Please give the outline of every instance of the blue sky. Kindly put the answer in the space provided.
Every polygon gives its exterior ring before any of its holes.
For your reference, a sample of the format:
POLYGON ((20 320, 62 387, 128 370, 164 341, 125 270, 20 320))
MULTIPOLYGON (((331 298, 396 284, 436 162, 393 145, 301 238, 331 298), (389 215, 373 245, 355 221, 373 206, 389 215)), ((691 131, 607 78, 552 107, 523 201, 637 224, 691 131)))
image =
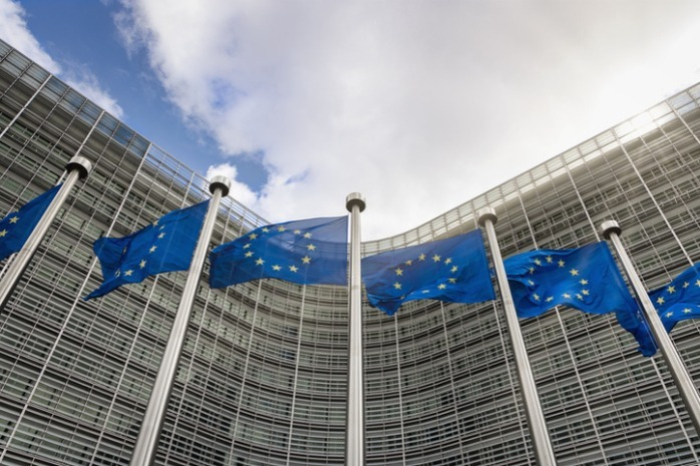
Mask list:
POLYGON ((358 190, 367 197, 368 207, 363 216, 364 239, 386 237, 411 229, 700 80, 700 61, 695 49, 700 40, 700 3, 695 0, 559 0, 395 0, 299 1, 183 0, 168 2, 153 0, 0 0, 0 36, 123 120, 140 133, 203 175, 225 174, 234 180, 232 195, 272 222, 343 214, 345 195, 358 190))
MULTIPOLYGON (((168 152, 200 173, 206 173, 209 166, 223 160, 223 156, 218 149, 216 142, 204 132, 195 130, 184 124, 177 108, 168 102, 162 86, 156 76, 151 72, 147 58, 142 51, 130 54, 124 46, 116 26, 114 16, 120 9, 118 3, 83 0, 25 0, 18 3, 23 7, 28 28, 49 55, 64 67, 94 74, 103 88, 116 99, 123 113, 118 116, 129 125, 168 152)), ((265 182, 266 172, 255 156, 237 160, 240 176, 255 190, 259 190, 265 182)), ((11 44, 12 38, 2 37, 11 44)))

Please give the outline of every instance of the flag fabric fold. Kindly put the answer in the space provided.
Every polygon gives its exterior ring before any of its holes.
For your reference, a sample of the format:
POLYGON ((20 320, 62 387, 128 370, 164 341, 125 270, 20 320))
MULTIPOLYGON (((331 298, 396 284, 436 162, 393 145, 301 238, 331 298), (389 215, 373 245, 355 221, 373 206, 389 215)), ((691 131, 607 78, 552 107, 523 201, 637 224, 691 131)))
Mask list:
POLYGON ((192 258, 209 204, 208 200, 187 208, 170 212, 153 223, 138 231, 122 238, 103 237, 94 242, 93 249, 101 264, 103 279, 103 284, 83 299, 87 300, 102 296, 125 284, 142 282, 149 276, 169 272, 189 270, 192 258))
POLYGON ((0 262, 13 254, 20 251, 35 228, 60 189, 62 185, 57 185, 38 196, 30 201, 17 211, 9 214, 0 222, 0 262))
POLYGON ((362 259, 362 275, 368 299, 371 304, 389 315, 393 315, 404 302, 421 299, 434 299, 447 302, 476 303, 495 299, 494 293, 481 231, 476 231, 446 239, 381 253, 362 259))
POLYGON ((565 305, 587 313, 600 314, 615 312, 619 324, 631 333, 640 345, 640 351, 646 356, 654 355, 656 348, 647 323, 642 314, 638 304, 631 295, 605 242, 598 242, 575 249, 561 250, 536 250, 513 256, 504 261, 507 275, 517 313, 520 318, 535 317, 558 305, 565 305))
POLYGON ((268 225, 256 229, 232 241, 214 248, 210 255, 210 287, 221 288, 258 279, 273 278, 299 284, 319 284, 348 285, 348 216, 300 220, 268 225))
POLYGON ((677 323, 688 319, 700 317, 700 264, 696 264, 686 269, 667 285, 649 292, 649 296, 657 311, 666 330, 670 333, 677 323))

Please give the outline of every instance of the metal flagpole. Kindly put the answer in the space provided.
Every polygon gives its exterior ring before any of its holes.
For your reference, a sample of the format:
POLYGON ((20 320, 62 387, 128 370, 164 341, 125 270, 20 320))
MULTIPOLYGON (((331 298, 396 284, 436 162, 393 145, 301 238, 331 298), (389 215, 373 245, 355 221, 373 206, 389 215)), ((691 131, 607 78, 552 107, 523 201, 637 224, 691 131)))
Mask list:
POLYGON ((361 277, 361 265, 360 214, 366 207, 365 199, 358 193, 350 193, 346 199, 346 208, 351 214, 350 257, 349 312, 349 353, 348 398, 346 436, 346 466, 364 466, 364 414, 363 371, 362 322, 361 277))
POLYGON ((169 398, 182 350, 196 292, 200 279, 212 232, 214 227, 221 198, 226 196, 230 189, 230 182, 226 177, 217 176, 212 179, 209 188, 212 196, 192 260, 180 302, 162 360, 142 423, 131 460, 131 466, 149 466, 153 464, 169 398))
POLYGON ((539 466, 556 466, 556 462, 540 402, 521 330, 516 312, 496 235, 494 226, 497 220, 497 216, 493 208, 484 208, 478 212, 478 224, 486 230, 488 238, 498 281, 509 333, 511 340, 528 422, 536 458, 539 466))
POLYGON ((601 230, 604 237, 612 242, 640 303, 655 340, 667 365, 676 386, 679 391, 697 433, 700 434, 700 397, 690 376, 666 330, 643 285, 619 237, 622 230, 616 221, 611 220, 601 223, 601 230))
POLYGON ((4 308, 23 273, 44 237, 71 190, 78 180, 86 178, 92 167, 91 163, 84 157, 75 155, 67 164, 65 169, 67 173, 62 186, 59 190, 22 248, 8 267, 4 277, 0 281, 0 309, 4 308))

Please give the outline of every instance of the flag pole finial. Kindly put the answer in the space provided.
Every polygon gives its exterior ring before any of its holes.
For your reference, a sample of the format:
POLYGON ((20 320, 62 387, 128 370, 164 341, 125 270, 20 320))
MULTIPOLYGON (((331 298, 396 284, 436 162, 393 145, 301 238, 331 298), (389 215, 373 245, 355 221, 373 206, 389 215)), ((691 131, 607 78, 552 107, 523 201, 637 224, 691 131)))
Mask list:
POLYGON ((606 240, 609 240, 612 234, 620 235, 622 231, 617 221, 613 220, 607 220, 600 225, 600 229, 601 233, 606 240))
POLYGON ((230 192, 231 182, 229 178, 222 175, 217 175, 212 178, 209 185, 209 190, 212 195, 218 189, 222 190, 221 196, 222 198, 227 196, 230 192))
POLYGON ((496 213, 494 208, 490 207, 486 207, 481 209, 477 213, 477 221, 479 226, 483 227, 488 219, 495 225, 497 223, 498 217, 496 213))
POLYGON ((358 206, 360 212, 364 211, 366 207, 366 202, 363 196, 359 192, 355 192, 350 194, 346 197, 346 208, 351 213, 354 206, 358 206))
POLYGON ((92 168, 91 162, 86 158, 82 156, 75 156, 70 159, 65 168, 66 172, 69 172, 75 169, 78 173, 79 179, 85 179, 88 175, 92 168))

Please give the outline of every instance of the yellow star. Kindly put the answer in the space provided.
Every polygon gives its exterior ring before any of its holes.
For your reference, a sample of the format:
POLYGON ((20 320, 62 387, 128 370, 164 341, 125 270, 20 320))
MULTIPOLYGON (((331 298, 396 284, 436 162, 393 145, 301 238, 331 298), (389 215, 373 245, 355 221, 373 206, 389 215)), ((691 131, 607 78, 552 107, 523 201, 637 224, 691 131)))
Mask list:
POLYGON ((395 282, 394 285, 393 285, 395 289, 400 290, 402 286, 399 282, 395 282))
POLYGON ((661 305, 665 303, 665 299, 664 298, 660 296, 657 300, 657 302, 660 306, 661 305))
POLYGON ((551 295, 550 297, 546 298, 547 299, 544 301, 549 302, 553 301, 554 298, 551 295))
POLYGON ((4 230, 0 231, 0 237, 5 237, 7 233, 7 230, 4 230))
POLYGON ((669 318, 673 316, 673 312, 668 312, 665 314, 667 318, 669 318))
POLYGON ((453 266, 451 269, 451 271, 452 273, 457 272, 458 268, 457 266, 453 266))
POLYGON ((534 263, 539 266, 540 265, 543 263, 538 259, 536 259, 535 258, 534 263))
POLYGON ((160 233, 158 236, 159 239, 162 239, 166 234, 163 232, 164 233, 160 233))
POLYGON ((244 256, 246 257, 250 257, 253 256, 254 253, 251 251, 247 251, 249 252, 246 252, 244 256))
POLYGON ((281 266, 277 265, 274 265, 272 266, 273 270, 278 271, 282 270, 281 269, 281 266))
POLYGON ((579 271, 576 269, 572 269, 571 268, 570 273, 573 276, 577 276, 579 275, 579 271))
POLYGON ((295 273, 299 270, 298 269, 296 266, 292 265, 293 266, 289 266, 290 271, 295 273))
POLYGON ((153 245, 155 246, 153 246, 149 249, 149 253, 152 253, 156 251, 157 247, 158 246, 153 245))
POLYGON ((443 262, 448 265, 451 263, 452 263, 452 258, 448 258, 443 262))
POLYGON ((253 233, 249 235, 249 238, 252 240, 257 239, 257 236, 259 236, 255 233, 253 233))
POLYGON ((442 290, 446 288, 446 285, 444 284, 440 284, 439 286, 438 284, 438 289, 442 290))
POLYGON ((589 290, 585 289, 583 289, 582 292, 583 295, 588 296, 590 294, 589 290))
POLYGON ((530 274, 534 274, 535 270, 535 268, 533 267, 529 267, 529 269, 528 269, 530 274))
POLYGON ((455 284, 457 280, 456 278, 448 278, 448 280, 450 283, 455 284))
POLYGON ((684 282, 683 287, 684 289, 689 287, 689 282, 684 282))
POLYGON ((307 245, 307 249, 311 251, 314 251, 316 248, 316 246, 312 244, 308 244, 310 245, 307 245))
POLYGON ((696 284, 696 286, 700 287, 700 279, 698 279, 695 284, 696 284))
POLYGON ((675 286, 670 286, 667 288, 667 292, 670 294, 674 293, 676 291, 675 286))
POLYGON ((116 276, 114 277, 119 277, 121 275, 121 271, 119 270, 117 270, 114 275, 116 276))
POLYGON ((396 275, 401 276, 403 275, 403 270, 400 268, 399 268, 395 269, 395 271, 396 275))
MULTIPOLYGON (((424 261, 426 256, 424 255, 426 254, 420 254, 419 256, 419 260, 422 261, 424 261)), ((700 280, 697 281, 700 282, 700 280)))
POLYGON ((576 294, 576 296, 579 300, 583 300, 583 298, 581 294, 576 294))
POLYGON ((19 217, 15 216, 16 217, 12 217, 9 221, 9 223, 14 224, 18 223, 19 217))
POLYGON ((143 269, 147 264, 146 260, 142 260, 139 265, 141 269, 142 268, 143 269))
POLYGON ((251 247, 251 245, 252 244, 248 243, 244 245, 243 248, 243 249, 247 249, 251 247))
POLYGON ((276 229, 280 232, 282 232, 286 231, 286 230, 284 226, 280 226, 276 229))
POLYGON ((262 258, 258 258, 255 263, 257 264, 255 265, 262 265, 264 264, 264 260, 262 258))
POLYGON ((546 259, 546 260, 548 263, 552 263, 553 261, 552 257, 551 256, 547 256, 546 259))
POLYGON ((567 293, 564 293, 562 296, 565 298, 571 298, 571 295, 567 293))
POLYGON ((564 267, 565 266, 565 262, 563 260, 559 260, 558 262, 558 266, 560 267, 564 267))
POLYGON ((125 276, 131 276, 133 274, 133 270, 129 270, 125 271, 125 276))
POLYGON ((583 285, 587 285, 588 284, 588 280, 584 279, 582 279, 578 282, 583 285))
POLYGON ((527 281, 530 286, 535 286, 535 282, 531 280, 529 280, 527 281))
POLYGON ((683 308, 683 313, 688 314, 692 312, 691 309, 687 308, 685 308, 684 310, 683 308))
POLYGON ((159 220, 156 220, 153 224, 153 226, 158 226, 159 224, 159 220))
POLYGON ((404 263, 409 266, 412 265, 413 260, 412 262, 412 260, 408 260, 404 263))
POLYGON ((308 239, 312 237, 312 233, 308 232, 303 235, 304 238, 308 239))
POLYGON ((536 301, 540 301, 540 297, 539 295, 535 293, 534 295, 533 293, 533 297, 536 301))
POLYGON ((268 233, 269 232, 269 228, 265 227, 263 227, 261 231, 264 233, 268 233))
POLYGON ((301 234, 301 230, 297 229, 292 232, 296 235, 297 235, 301 234))
POLYGON ((432 259, 435 261, 433 262, 438 262, 442 259, 441 258, 439 255, 435 254, 432 259))
POLYGON ((311 258, 307 256, 306 256, 302 258, 302 262, 305 264, 309 264, 311 262, 311 258))

